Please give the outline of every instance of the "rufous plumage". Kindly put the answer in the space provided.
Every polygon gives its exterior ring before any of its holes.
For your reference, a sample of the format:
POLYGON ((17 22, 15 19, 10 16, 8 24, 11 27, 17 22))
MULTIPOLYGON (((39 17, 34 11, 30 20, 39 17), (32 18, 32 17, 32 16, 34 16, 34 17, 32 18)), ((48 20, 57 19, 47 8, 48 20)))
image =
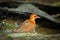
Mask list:
POLYGON ((16 32, 33 32, 35 30, 36 24, 35 19, 40 18, 37 14, 31 14, 30 18, 24 21, 20 27, 13 31, 16 32))

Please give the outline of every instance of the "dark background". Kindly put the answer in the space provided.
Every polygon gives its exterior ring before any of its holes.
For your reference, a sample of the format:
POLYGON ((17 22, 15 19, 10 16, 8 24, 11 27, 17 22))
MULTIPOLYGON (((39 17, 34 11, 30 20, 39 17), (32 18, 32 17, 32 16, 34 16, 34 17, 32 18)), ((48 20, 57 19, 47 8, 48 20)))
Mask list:
POLYGON ((43 4, 51 5, 53 3, 59 2, 60 0, 0 0, 0 2, 5 1, 13 1, 17 2, 15 1, 20 2, 37 2, 43 4))

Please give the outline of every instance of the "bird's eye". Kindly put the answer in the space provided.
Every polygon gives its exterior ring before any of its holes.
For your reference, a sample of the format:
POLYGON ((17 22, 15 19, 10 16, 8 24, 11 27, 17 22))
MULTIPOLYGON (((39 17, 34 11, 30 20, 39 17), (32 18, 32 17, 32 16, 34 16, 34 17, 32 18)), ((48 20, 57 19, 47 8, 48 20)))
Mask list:
POLYGON ((38 16, 33 16, 36 17, 38 16))

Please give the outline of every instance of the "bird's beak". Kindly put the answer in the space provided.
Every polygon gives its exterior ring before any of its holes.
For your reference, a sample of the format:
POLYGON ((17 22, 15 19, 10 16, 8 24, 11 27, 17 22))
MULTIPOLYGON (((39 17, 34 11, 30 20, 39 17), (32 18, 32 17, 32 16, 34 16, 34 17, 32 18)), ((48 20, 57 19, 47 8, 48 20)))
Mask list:
POLYGON ((41 18, 39 16, 36 18, 41 18))
POLYGON ((39 16, 38 18, 40 18, 39 16))

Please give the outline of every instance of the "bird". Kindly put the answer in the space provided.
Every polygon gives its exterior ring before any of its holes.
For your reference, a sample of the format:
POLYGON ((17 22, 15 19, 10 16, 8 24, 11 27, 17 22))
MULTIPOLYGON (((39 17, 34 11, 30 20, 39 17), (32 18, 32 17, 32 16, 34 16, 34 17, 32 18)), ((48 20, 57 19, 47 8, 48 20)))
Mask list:
POLYGON ((35 19, 40 18, 38 15, 33 13, 33 14, 30 15, 29 19, 25 20, 20 27, 12 31, 17 32, 35 32, 35 28, 37 24, 36 25, 35 19))

